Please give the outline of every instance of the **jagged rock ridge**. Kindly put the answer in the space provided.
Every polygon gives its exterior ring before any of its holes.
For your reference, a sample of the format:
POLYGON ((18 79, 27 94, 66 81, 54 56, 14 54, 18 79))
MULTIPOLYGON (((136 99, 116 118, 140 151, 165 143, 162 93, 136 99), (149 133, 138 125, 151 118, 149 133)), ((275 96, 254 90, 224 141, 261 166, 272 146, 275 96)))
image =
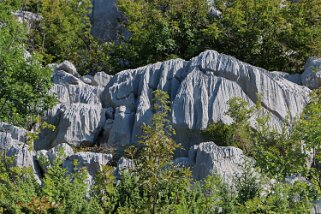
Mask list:
POLYGON ((232 119, 225 115, 228 108, 227 101, 234 97, 240 97, 247 101, 250 105, 254 105, 260 93, 263 106, 266 112, 270 112, 272 120, 271 125, 279 127, 282 120, 288 117, 292 120, 301 113, 308 100, 309 89, 289 81, 279 75, 274 74, 260 68, 242 62, 232 57, 212 51, 206 51, 188 61, 178 59, 161 62, 130 70, 123 71, 112 77, 101 72, 92 77, 77 77, 62 70, 56 70, 53 75, 53 85, 52 92, 56 94, 60 102, 48 115, 48 121, 57 126, 57 131, 53 134, 43 135, 42 139, 46 139, 46 144, 41 139, 35 146, 39 149, 47 149, 60 143, 66 143, 76 146, 85 146, 97 144, 108 146, 121 146, 136 142, 138 136, 142 134, 141 125, 149 122, 152 116, 151 103, 153 90, 158 89, 168 91, 172 104, 172 112, 171 117, 174 127, 177 131, 176 140, 186 148, 199 143, 203 141, 200 131, 204 129, 212 122, 222 121, 229 124, 232 119))

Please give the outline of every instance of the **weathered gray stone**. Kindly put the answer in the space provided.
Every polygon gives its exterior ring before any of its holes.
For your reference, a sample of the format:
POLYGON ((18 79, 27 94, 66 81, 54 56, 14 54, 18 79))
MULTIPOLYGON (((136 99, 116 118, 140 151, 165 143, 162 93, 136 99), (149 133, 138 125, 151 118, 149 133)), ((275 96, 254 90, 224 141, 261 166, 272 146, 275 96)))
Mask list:
POLYGON ((321 212, 321 200, 318 200, 313 202, 314 205, 311 212, 313 214, 320 214, 321 212))
POLYGON ((100 87, 104 87, 107 86, 107 85, 113 76, 111 75, 109 75, 103 72, 97 72, 94 76, 94 80, 97 82, 100 87))
MULTIPOLYGON (((272 74, 265 70, 242 62, 232 57, 212 51, 206 51, 187 62, 180 59, 171 60, 161 63, 157 63, 135 69, 123 71, 115 75, 109 82, 101 96, 102 103, 104 108, 111 107, 115 109, 121 106, 126 106, 126 110, 134 113, 134 123, 126 122, 125 127, 123 122, 117 123, 116 113, 114 122, 109 121, 108 136, 114 138, 104 142, 137 142, 137 136, 142 135, 141 125, 149 122, 152 116, 151 106, 152 92, 156 89, 166 90, 170 96, 172 106, 172 113, 171 118, 177 133, 175 140, 186 148, 203 141, 200 131, 204 129, 212 122, 222 121, 229 124, 232 119, 224 114, 228 109, 227 101, 234 97, 241 97, 251 105, 257 102, 259 93, 262 97, 262 105, 265 112, 271 114, 271 126, 280 128, 281 121, 288 117, 292 120, 301 113, 308 100, 309 89, 286 80, 280 75, 272 74), (112 132, 119 132, 120 127, 126 130, 126 136, 131 138, 124 141, 124 136, 112 132)), ((119 121, 126 121, 122 115, 119 121)))
MULTIPOLYGON (((94 85, 85 83, 82 78, 80 79, 62 70, 56 70, 53 74, 52 79, 53 83, 50 93, 55 94, 59 102, 54 108, 47 112, 47 121, 57 127, 54 133, 47 130, 42 131, 40 138, 35 144, 35 149, 40 150, 45 149, 49 149, 52 147, 61 143, 68 143, 74 146, 88 146, 94 144, 105 123, 106 118, 105 115, 105 109, 102 108, 101 102, 99 96, 103 89, 99 89, 99 83, 94 85)), ((95 81, 94 77, 90 77, 92 81, 95 81)))
MULTIPOLYGON (((30 149, 27 143, 27 133, 29 132, 24 129, 15 126, 0 122, 0 151, 5 153, 7 157, 13 157, 13 166, 32 168, 34 172, 36 180, 40 183, 39 175, 40 177, 40 172, 39 167, 34 157, 36 153, 30 149)), ((3 162, 3 159, 1 158, 3 162)))
POLYGON ((105 125, 104 136, 109 136, 107 145, 115 145, 120 146, 129 145, 131 142, 132 125, 133 125, 135 115, 131 111, 125 107, 127 106, 121 106, 116 108, 115 117, 114 121, 108 120, 107 120, 105 125), (112 126, 109 125, 112 123, 112 126))
POLYGON ((200 180, 205 178, 209 175, 216 174, 220 176, 225 183, 232 184, 236 177, 243 173, 243 170, 246 158, 242 150, 234 147, 224 147, 218 146, 212 142, 205 142, 191 148, 189 152, 189 157, 190 161, 194 163, 192 170, 193 176, 195 179, 200 180))
POLYGON ((82 168, 86 168, 88 172, 88 177, 86 181, 89 186, 91 186, 94 182, 94 177, 98 172, 102 170, 102 166, 106 165, 112 160, 112 156, 111 154, 107 154, 90 152, 78 152, 73 155, 66 158, 63 164, 63 168, 64 167, 71 173, 75 172, 82 168), (75 160, 78 164, 79 165, 74 166, 75 160))
POLYGON ((89 146, 93 145, 100 131, 103 126, 105 119, 104 117, 105 113, 101 106, 88 104, 82 104, 78 103, 67 106, 61 117, 58 125, 56 129, 57 136, 51 145, 57 145, 61 143, 67 143, 71 145, 78 146, 89 146))
POLYGON ((277 75, 275 76, 280 76, 289 81, 299 85, 303 85, 302 84, 301 74, 291 74, 284 72, 275 71, 270 73, 277 75))
POLYGON ((303 85, 304 85, 310 88, 311 89, 315 89, 321 87, 321 59, 319 58, 314 58, 312 57, 308 59, 304 67, 304 71, 301 77, 303 85))
POLYGON ((89 75, 84 75, 86 76, 82 76, 81 79, 83 82, 89 85, 97 86, 98 84, 95 80, 93 76, 89 75))
POLYGON ((69 61, 66 60, 64 61, 58 65, 56 69, 58 70, 62 70, 74 76, 79 78, 80 76, 78 72, 77 71, 76 67, 69 61))
POLYGON ((37 159, 40 166, 43 172, 47 172, 47 170, 54 162, 58 157, 59 159, 59 161, 63 161, 66 158, 73 155, 75 153, 74 152, 71 146, 67 145, 69 144, 62 143, 54 147, 49 150, 41 150, 36 152, 37 159))
POLYGON ((126 170, 130 169, 134 169, 135 167, 134 161, 130 159, 122 157, 118 160, 117 164, 116 175, 117 178, 120 178, 121 174, 126 170))

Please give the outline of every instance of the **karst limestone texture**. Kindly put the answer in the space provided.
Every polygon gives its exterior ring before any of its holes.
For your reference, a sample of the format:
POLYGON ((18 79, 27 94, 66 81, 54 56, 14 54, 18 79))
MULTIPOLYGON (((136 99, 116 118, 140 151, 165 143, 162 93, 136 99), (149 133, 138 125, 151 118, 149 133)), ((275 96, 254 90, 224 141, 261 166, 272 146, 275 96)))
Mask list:
POLYGON ((205 129, 212 122, 222 121, 229 124, 231 120, 225 113, 228 109, 227 101, 234 97, 240 97, 247 101, 250 105, 254 105, 260 94, 262 105, 266 113, 271 113, 271 126, 279 127, 282 120, 286 118, 292 119, 298 116, 308 102, 309 89, 287 80, 281 75, 277 75, 260 68, 241 62, 233 57, 209 50, 188 61, 177 59, 161 62, 130 70, 125 70, 113 76, 98 72, 94 77, 80 77, 62 65, 58 66, 54 72, 52 93, 56 94, 60 103, 48 113, 48 121, 57 126, 55 133, 43 133, 39 141, 36 145, 36 149, 48 149, 60 143, 67 143, 74 146, 85 146, 97 144, 108 146, 122 146, 137 142, 138 136, 142 134, 141 125, 149 122, 152 116, 152 92, 157 89, 165 90, 170 96, 172 112, 171 119, 177 132, 175 140, 187 149, 203 141, 200 131, 205 129))

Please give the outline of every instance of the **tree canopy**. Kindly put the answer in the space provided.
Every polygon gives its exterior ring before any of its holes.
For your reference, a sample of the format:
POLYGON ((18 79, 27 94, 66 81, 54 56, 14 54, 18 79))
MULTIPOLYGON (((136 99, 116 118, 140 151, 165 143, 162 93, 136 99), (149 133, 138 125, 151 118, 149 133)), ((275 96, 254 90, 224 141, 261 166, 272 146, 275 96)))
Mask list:
POLYGON ((41 64, 41 57, 35 53, 30 55, 25 51, 25 46, 27 39, 27 30, 23 24, 19 23, 16 18, 12 15, 13 11, 17 10, 20 2, 16 1, 11 2, 3 1, 0 4, 0 18, 1 22, 0 27, 0 120, 25 127, 31 124, 35 117, 51 107, 54 101, 53 97, 47 93, 51 85, 51 70, 44 68, 41 64))
POLYGON ((210 14, 207 0, 176 0, 172 1, 156 0, 149 1, 143 0, 134 1, 126 0, 119 0, 118 5, 126 18, 121 24, 129 31, 130 36, 125 37, 121 35, 116 45, 114 56, 125 67, 135 67, 176 57, 188 59, 207 49, 213 49, 226 54, 232 55, 241 60, 267 69, 291 72, 301 72, 306 59, 310 56, 320 56, 321 44, 321 28, 319 24, 321 20, 321 0, 284 1, 278 0, 264 0, 260 1, 252 0, 215 0, 215 7, 222 12, 221 17, 216 17, 210 14))

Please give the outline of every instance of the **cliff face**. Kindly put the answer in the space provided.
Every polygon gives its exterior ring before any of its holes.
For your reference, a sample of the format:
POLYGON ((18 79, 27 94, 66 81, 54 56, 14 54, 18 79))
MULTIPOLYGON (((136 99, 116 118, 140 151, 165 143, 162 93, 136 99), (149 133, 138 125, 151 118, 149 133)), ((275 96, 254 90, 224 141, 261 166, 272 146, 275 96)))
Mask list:
POLYGON ((110 76, 103 73, 97 73, 94 77, 88 76, 81 77, 70 71, 58 70, 65 67, 60 65, 54 73, 52 92, 56 94, 60 102, 48 115, 48 121, 57 126, 56 133, 42 133, 41 139, 36 144, 36 149, 48 149, 60 143, 66 143, 76 146, 85 146, 97 144, 108 146, 121 146, 136 142, 138 136, 142 134, 141 125, 149 122, 152 116, 151 106, 152 92, 157 89, 166 90, 170 96, 172 110, 171 119, 177 132, 176 140, 188 149, 193 145, 198 144, 203 141, 200 132, 212 122, 222 121, 229 124, 232 119, 224 114, 228 109, 227 101, 234 97, 240 97, 247 101, 250 105, 254 105, 260 93, 264 110, 272 114, 272 126, 279 127, 281 121, 287 117, 293 119, 301 113, 308 100, 309 89, 289 81, 280 75, 271 73, 265 70, 242 62, 232 57, 212 51, 206 51, 188 61, 178 59, 161 62, 135 69, 122 71, 114 76, 110 76))

